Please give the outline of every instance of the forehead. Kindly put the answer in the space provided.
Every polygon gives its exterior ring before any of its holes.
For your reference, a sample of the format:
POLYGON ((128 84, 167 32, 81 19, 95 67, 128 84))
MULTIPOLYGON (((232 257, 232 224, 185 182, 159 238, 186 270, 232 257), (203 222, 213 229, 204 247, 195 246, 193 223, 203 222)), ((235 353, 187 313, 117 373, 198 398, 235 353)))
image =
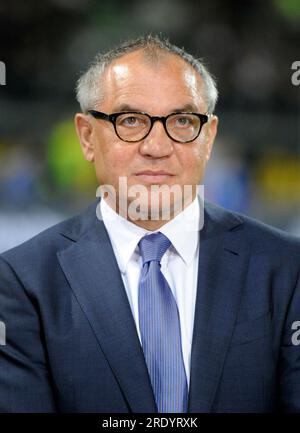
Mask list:
POLYGON ((189 105, 194 106, 196 111, 204 109, 205 105, 203 83, 201 76, 186 62, 178 56, 166 53, 161 58, 153 60, 149 59, 144 55, 143 51, 139 50, 125 55, 113 62, 106 70, 101 80, 101 84, 104 91, 104 97, 101 105, 102 109, 116 109, 121 106, 126 105, 156 114, 160 111, 166 113, 183 106, 189 105))

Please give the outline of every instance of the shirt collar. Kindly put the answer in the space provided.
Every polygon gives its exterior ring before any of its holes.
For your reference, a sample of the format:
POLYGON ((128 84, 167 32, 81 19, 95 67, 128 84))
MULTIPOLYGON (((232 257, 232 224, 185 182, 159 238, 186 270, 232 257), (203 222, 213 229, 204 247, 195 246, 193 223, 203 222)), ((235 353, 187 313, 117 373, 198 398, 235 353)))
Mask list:
MULTIPOLYGON (((138 244, 142 237, 153 232, 140 227, 124 218, 114 211, 103 198, 100 203, 102 218, 105 226, 108 232, 116 257, 120 271, 125 274, 127 265, 136 249, 138 244)), ((199 241, 199 227, 200 211, 199 200, 196 198, 193 202, 174 218, 165 224, 158 230, 166 236, 171 241, 172 245, 188 267, 194 258, 199 241)))
POLYGON ((198 197, 196 199, 174 218, 160 228, 159 231, 168 237, 176 251, 183 259, 187 266, 189 266, 193 260, 199 241, 199 231, 200 211, 200 207, 198 197))

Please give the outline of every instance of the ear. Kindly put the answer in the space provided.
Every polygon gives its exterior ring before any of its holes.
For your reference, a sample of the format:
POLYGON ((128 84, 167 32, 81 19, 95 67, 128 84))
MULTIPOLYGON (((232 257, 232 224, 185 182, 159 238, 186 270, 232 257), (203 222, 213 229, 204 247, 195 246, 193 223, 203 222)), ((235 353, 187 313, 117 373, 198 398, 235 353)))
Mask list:
POLYGON ((216 115, 212 115, 209 119, 207 123, 206 132, 206 140, 207 150, 206 157, 207 161, 209 160, 211 153, 213 145, 217 132, 218 123, 219 119, 216 115))
POLYGON ((94 162, 94 146, 92 138, 93 126, 89 118, 89 116, 81 113, 77 113, 74 119, 76 131, 81 145, 82 151, 86 160, 90 162, 94 162))

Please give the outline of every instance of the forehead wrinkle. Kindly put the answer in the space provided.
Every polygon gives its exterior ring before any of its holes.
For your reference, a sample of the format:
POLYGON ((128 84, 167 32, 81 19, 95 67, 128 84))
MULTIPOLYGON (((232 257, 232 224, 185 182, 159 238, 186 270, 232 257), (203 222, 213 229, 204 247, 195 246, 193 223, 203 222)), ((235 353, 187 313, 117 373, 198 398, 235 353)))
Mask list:
POLYGON ((109 94, 115 93, 114 98, 114 106, 125 104, 137 106, 141 105, 141 111, 144 105, 151 101, 160 100, 161 90, 165 90, 167 94, 175 95, 181 93, 184 99, 186 95, 187 100, 177 100, 174 106, 182 106, 191 103, 196 104, 199 108, 205 104, 205 99, 202 95, 203 91, 203 85, 202 80, 194 70, 181 59, 177 62, 176 56, 170 56, 153 64, 145 61, 140 54, 139 58, 129 59, 129 54, 117 60, 106 69, 104 80, 105 82, 104 91, 108 89, 109 94), (169 75, 168 70, 174 70, 176 75, 176 69, 181 80, 169 80, 169 75), (155 80, 158 85, 158 90, 159 94, 155 97, 155 80), (167 72, 164 76, 159 74, 164 68, 167 72), (144 83, 139 77, 146 75, 144 83), (152 77, 147 79, 149 72, 152 77), (175 64, 171 61, 175 58, 175 64), (146 67, 146 71, 140 70, 146 67), (132 60, 134 61, 132 69, 132 60))

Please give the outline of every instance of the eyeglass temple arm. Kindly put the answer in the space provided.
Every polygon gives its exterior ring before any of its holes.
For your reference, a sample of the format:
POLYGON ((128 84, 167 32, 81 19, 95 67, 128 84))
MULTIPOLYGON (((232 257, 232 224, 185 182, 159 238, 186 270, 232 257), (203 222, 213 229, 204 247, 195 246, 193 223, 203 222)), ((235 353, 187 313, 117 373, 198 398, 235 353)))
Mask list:
POLYGON ((110 116, 105 113, 100 112, 95 110, 88 110, 89 115, 90 114, 94 117, 99 119, 110 120, 110 116))

